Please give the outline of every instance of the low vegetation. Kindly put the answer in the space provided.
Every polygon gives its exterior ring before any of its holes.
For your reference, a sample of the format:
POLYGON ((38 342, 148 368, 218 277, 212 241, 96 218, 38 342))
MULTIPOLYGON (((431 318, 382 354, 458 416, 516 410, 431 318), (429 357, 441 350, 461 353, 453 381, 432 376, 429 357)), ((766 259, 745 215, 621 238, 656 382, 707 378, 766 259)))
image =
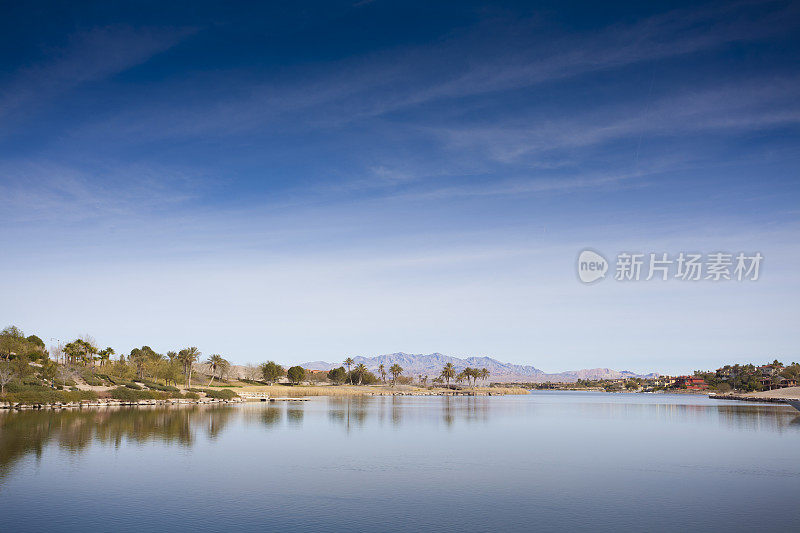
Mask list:
POLYGON ((29 405, 68 403, 83 401, 89 401, 98 399, 97 393, 90 391, 69 391, 54 389, 49 387, 34 385, 10 384, 6 389, 5 393, 2 399, 7 402, 24 404, 29 405))
MULTIPOLYGON (((158 400, 174 398, 206 398, 228 400, 238 397, 234 389, 267 390, 274 396, 350 395, 407 393, 430 394, 442 393, 444 389, 462 389, 464 383, 478 393, 480 380, 488 380, 488 371, 468 368, 459 373, 450 365, 445 366, 439 375, 429 379, 428 375, 408 376, 400 365, 395 364, 388 368, 381 364, 375 373, 348 357, 340 367, 324 372, 293 366, 287 369, 274 361, 239 368, 233 373, 231 364, 221 354, 213 354, 201 362, 202 353, 194 346, 160 354, 147 345, 132 349, 128 354, 117 354, 112 347, 100 348, 91 336, 83 336, 68 343, 47 347, 37 335, 26 336, 15 325, 0 331, 0 401, 19 403, 64 403, 101 398, 111 398, 123 401, 158 400)), ((492 388, 492 394, 511 393, 512 389, 492 388)))

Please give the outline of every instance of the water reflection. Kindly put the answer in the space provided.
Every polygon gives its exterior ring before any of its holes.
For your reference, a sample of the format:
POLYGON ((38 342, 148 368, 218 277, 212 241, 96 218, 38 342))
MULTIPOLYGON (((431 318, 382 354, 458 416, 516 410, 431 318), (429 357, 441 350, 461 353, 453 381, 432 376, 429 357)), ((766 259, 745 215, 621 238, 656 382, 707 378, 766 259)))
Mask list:
POLYGON ((94 442, 119 448, 129 443, 140 444, 155 441, 189 448, 201 437, 215 442, 233 425, 240 425, 245 430, 256 426, 278 432, 286 428, 299 430, 327 423, 349 434, 356 431, 411 428, 434 431, 438 428, 452 430, 473 425, 490 426, 507 420, 514 424, 537 424, 540 430, 557 432, 563 430, 566 419, 578 428, 582 419, 598 423, 639 424, 644 421, 662 425, 678 424, 709 428, 714 426, 748 432, 795 432, 800 430, 800 415, 786 406, 715 402, 704 398, 689 399, 647 398, 637 395, 570 395, 561 393, 534 395, 523 397, 432 397, 319 398, 309 402, 278 405, 261 403, 231 406, 142 407, 53 411, 0 411, 0 481, 26 456, 41 457, 50 444, 77 454, 84 452, 94 442))
POLYGON ((0 480, 4 477, 17 461, 30 454, 40 457, 45 447, 52 443, 65 450, 75 453, 82 452, 94 442, 120 447, 126 442, 141 444, 151 441, 191 446, 197 437, 198 430, 212 440, 224 431, 234 413, 234 408, 230 406, 188 406, 179 408, 171 407, 151 407, 90 409, 55 411, 0 411, 0 480))
POLYGON ((441 422, 448 427, 453 426, 458 421, 470 423, 488 421, 492 398, 486 397, 468 397, 456 398, 450 397, 416 398, 388 396, 373 398, 330 398, 327 403, 327 417, 331 424, 341 426, 348 432, 368 426, 374 420, 380 427, 387 423, 394 427, 401 427, 407 423, 411 425, 421 423, 441 422))

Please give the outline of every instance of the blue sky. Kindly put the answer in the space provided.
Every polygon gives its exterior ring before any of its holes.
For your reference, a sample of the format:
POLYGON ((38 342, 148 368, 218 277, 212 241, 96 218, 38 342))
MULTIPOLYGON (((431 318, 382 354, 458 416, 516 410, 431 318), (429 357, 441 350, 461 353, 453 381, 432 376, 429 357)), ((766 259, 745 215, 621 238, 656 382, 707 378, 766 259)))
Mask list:
POLYGON ((800 8, 793 2, 571 4, 377 1, 284 4, 122 3, 7 5, 0 23, 0 246, 1 323, 62 340, 86 333, 122 352, 145 343, 161 351, 192 345, 242 363, 275 359, 287 363, 394 352, 484 355, 554 371, 601 366, 642 371, 679 372, 733 361, 800 360, 798 265, 800 261, 800 8), (613 282, 584 286, 575 277, 575 257, 586 246, 603 252, 760 251, 765 257, 761 279, 749 283, 613 282))

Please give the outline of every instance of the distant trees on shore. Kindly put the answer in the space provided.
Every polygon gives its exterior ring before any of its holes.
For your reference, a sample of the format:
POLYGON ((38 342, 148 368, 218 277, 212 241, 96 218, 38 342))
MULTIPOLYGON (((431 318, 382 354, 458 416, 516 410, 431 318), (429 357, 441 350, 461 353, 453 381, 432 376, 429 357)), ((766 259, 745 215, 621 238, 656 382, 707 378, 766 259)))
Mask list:
MULTIPOLYGON (((0 331, 0 395, 5 394, 8 385, 28 383, 60 389, 74 388, 81 382, 94 386, 130 385, 134 389, 134 382, 149 383, 154 387, 178 387, 191 388, 196 373, 200 373, 200 379, 208 379, 207 387, 233 376, 247 382, 273 384, 285 378, 296 384, 307 380, 317 383, 330 382, 334 384, 371 385, 387 382, 387 375, 391 377, 392 386, 413 383, 415 378, 403 375, 404 370, 399 364, 385 365, 380 363, 375 374, 362 362, 358 363, 351 357, 344 358, 343 365, 327 372, 309 371, 299 366, 293 366, 287 370, 273 360, 258 365, 248 364, 243 373, 240 367, 235 369, 229 360, 219 353, 211 354, 199 365, 203 354, 195 345, 160 354, 148 345, 134 348, 127 354, 119 354, 111 347, 100 348, 94 338, 86 334, 67 343, 58 342, 47 349, 41 338, 35 335, 26 336, 17 326, 10 326, 0 331)), ((453 363, 447 363, 433 384, 445 382, 448 387, 453 379, 477 386, 477 380, 488 379, 488 370, 467 368, 457 374, 453 363)), ((428 375, 419 374, 416 378, 420 386, 428 386, 428 375)))

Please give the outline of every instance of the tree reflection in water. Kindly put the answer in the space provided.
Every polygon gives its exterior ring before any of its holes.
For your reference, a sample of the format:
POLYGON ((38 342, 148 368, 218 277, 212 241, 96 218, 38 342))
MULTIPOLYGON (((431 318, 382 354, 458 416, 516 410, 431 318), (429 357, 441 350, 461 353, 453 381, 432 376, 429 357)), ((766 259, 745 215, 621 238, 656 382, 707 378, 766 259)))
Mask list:
POLYGON ((4 477, 18 460, 31 453, 40 458, 45 447, 54 442, 59 448, 75 453, 83 452, 93 441, 120 448, 126 441, 141 444, 152 441, 192 446, 199 429, 204 428, 206 436, 212 439, 217 437, 225 428, 230 420, 235 408, 231 406, 193 406, 180 407, 130 407, 95 409, 12 411, 0 412, 0 478, 4 477))
POLYGON ((312 402, 284 405, 261 404, 205 406, 133 407, 50 411, 0 411, 0 482, 25 455, 41 458, 46 447, 51 446, 77 454, 83 452, 94 442, 119 448, 127 444, 142 444, 155 441, 191 447, 200 435, 215 441, 235 419, 246 426, 256 425, 276 431, 289 428, 300 429, 327 420, 332 425, 341 427, 348 433, 389 424, 393 427, 444 427, 448 429, 471 424, 488 425, 497 419, 536 420, 545 425, 551 419, 584 419, 610 423, 621 420, 635 424, 642 422, 666 424, 689 422, 707 426, 718 425, 741 431, 800 431, 800 416, 787 406, 710 402, 705 399, 685 399, 673 400, 642 396, 540 395, 512 398, 464 397, 343 397, 320 398, 312 402))

